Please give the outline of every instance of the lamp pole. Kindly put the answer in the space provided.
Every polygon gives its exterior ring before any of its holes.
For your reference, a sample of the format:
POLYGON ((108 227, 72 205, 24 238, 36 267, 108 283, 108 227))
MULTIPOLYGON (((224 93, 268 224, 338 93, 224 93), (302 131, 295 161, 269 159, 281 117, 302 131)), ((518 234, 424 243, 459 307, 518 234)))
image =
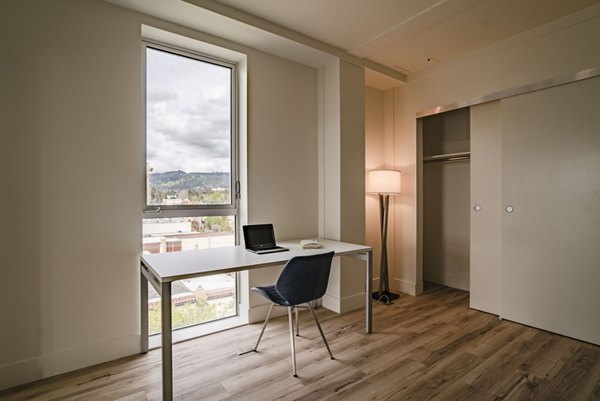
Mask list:
POLYGON ((381 234, 381 251, 379 291, 374 293, 373 297, 378 300, 383 302, 388 305, 390 304, 392 300, 397 299, 400 295, 389 292, 389 279, 387 253, 387 230, 388 222, 389 200, 389 194, 383 193, 379 193, 380 222, 381 234))
POLYGON ((368 174, 367 192, 378 194, 380 214, 381 246, 380 276, 379 279, 379 291, 372 293, 373 298, 389 305, 392 300, 399 298, 399 295, 391 292, 389 288, 389 277, 387 253, 387 235, 389 208, 389 195, 397 195, 401 193, 401 175, 400 171, 394 170, 370 170, 368 174))

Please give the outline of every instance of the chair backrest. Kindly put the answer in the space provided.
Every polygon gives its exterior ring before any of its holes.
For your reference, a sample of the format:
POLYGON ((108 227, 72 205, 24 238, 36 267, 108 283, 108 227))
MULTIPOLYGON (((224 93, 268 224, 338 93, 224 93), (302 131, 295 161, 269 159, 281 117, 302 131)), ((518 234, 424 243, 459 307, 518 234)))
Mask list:
POLYGON ((291 258, 284 267, 275 286, 276 291, 291 305, 296 305, 308 302, 319 298, 323 296, 327 288, 331 265, 334 252, 305 256, 299 256, 291 258))

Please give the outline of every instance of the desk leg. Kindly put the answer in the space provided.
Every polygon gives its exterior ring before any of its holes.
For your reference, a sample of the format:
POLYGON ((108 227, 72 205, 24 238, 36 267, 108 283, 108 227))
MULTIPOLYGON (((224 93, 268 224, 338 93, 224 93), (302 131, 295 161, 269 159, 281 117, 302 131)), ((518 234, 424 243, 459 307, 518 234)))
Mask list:
POLYGON ((162 283, 161 306, 161 320, 162 366, 163 401, 171 401, 173 398, 173 371, 172 348, 172 322, 171 299, 171 282, 162 283))
POLYGON ((140 305, 141 327, 140 352, 143 353, 147 353, 149 349, 149 345, 148 316, 148 281, 144 274, 140 270, 140 305))
POLYGON ((368 334, 372 333, 372 256, 373 252, 368 250, 367 254, 366 267, 366 333, 368 334))

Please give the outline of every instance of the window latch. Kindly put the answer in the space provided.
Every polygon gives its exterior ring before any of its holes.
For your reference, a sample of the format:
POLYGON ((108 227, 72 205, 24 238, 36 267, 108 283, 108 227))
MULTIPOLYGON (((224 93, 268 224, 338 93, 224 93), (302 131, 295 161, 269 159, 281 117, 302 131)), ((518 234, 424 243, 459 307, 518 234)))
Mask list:
POLYGON ((240 199, 241 197, 241 186, 239 181, 236 181, 235 185, 236 199, 240 199))

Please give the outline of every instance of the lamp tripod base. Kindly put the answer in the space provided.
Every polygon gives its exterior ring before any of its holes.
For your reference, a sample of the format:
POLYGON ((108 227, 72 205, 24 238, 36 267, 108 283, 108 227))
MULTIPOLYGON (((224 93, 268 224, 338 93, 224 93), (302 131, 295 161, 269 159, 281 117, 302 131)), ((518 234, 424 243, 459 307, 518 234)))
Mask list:
POLYGON ((383 291, 381 292, 377 291, 372 294, 373 299, 377 300, 384 303, 384 304, 389 305, 393 302, 390 301, 392 301, 399 298, 399 294, 392 293, 388 291, 383 291))

